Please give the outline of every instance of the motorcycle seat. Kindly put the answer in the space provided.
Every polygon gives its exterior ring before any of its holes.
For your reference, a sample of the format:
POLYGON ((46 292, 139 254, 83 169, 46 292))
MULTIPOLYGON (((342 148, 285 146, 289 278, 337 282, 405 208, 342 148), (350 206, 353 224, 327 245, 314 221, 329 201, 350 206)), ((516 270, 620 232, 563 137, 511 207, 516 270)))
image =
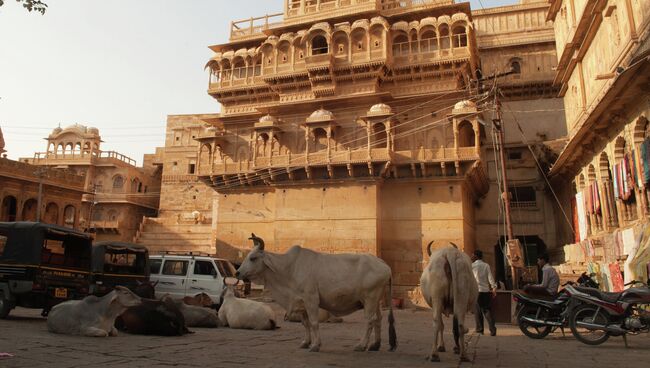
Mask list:
POLYGON ((617 302, 622 294, 621 292, 605 292, 594 288, 582 287, 576 287, 577 290, 610 303, 614 303, 617 302))

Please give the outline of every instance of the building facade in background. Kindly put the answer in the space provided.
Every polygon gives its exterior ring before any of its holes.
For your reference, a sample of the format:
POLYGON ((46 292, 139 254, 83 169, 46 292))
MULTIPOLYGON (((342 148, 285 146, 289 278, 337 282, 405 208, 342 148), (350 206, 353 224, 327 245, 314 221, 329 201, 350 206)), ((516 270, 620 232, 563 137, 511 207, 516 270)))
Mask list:
POLYGON ((215 53, 206 66, 210 75, 208 93, 221 103, 221 114, 169 116, 165 148, 159 150, 163 165, 160 216, 144 220, 137 240, 157 250, 190 250, 210 252, 240 263, 251 244, 247 239, 252 232, 265 239, 268 249, 281 252, 296 244, 324 252, 363 252, 378 255, 391 266, 400 295, 414 297, 430 240, 436 248, 452 241, 467 251, 482 249, 490 263, 502 266, 498 178, 491 124, 494 112, 493 79, 479 86, 478 78, 513 70, 516 74, 498 79, 507 133, 508 167, 512 180, 511 191, 518 199, 514 212, 515 232, 526 239, 531 252, 557 246, 553 205, 531 150, 539 157, 551 157, 558 140, 565 136, 563 104, 552 81, 557 60, 552 24, 546 20, 549 5, 542 1, 524 1, 519 5, 479 10, 455 1, 323 0, 318 2, 287 0, 282 14, 233 22, 229 43, 210 47, 215 53))
POLYGON ((564 211, 573 215, 573 234, 569 230, 564 249, 565 262, 563 266, 566 273, 577 272, 589 269, 601 276, 601 281, 613 291, 623 289, 623 277, 617 277, 624 271, 626 281, 636 279, 646 281, 650 259, 647 228, 650 200, 648 195, 650 176, 650 2, 641 0, 577 1, 550 0, 549 21, 553 19, 559 60, 555 81, 565 102, 567 128, 569 141, 553 167, 552 173, 560 188, 564 188, 565 203, 572 203, 564 211))
MULTIPOLYGON (((65 128, 55 128, 47 138, 47 151, 37 153, 31 158, 21 158, 20 163, 60 171, 83 178, 81 203, 74 227, 96 233, 96 240, 109 240, 132 241, 144 216, 156 216, 160 194, 160 168, 153 164, 154 155, 145 155, 142 167, 138 167, 135 161, 117 152, 100 150, 102 142, 98 129, 76 124, 65 128)), ((69 226, 64 220, 65 216, 60 216, 57 221, 44 221, 69 226)))

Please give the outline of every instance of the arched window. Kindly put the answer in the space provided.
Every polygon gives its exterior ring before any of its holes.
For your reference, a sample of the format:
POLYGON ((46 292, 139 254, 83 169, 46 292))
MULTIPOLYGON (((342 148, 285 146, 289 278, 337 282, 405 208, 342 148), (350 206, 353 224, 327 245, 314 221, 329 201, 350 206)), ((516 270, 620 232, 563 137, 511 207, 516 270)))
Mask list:
POLYGON ((325 37, 321 35, 318 35, 312 39, 312 55, 316 55, 325 54, 329 53, 329 47, 327 41, 325 37))
POLYGON ((113 190, 114 192, 118 192, 122 190, 124 185, 124 177, 120 175, 116 175, 113 179, 113 186, 112 184, 113 190))
POLYGON ((64 225, 67 227, 74 228, 75 226, 76 214, 76 210, 74 206, 70 205, 69 205, 65 207, 64 212, 64 225))
POLYGON ((469 46, 468 45, 468 41, 467 37, 466 28, 463 26, 458 25, 460 26, 455 26, 452 31, 452 35, 453 35, 452 39, 454 48, 465 47, 469 46))
POLYGON ((435 32, 432 28, 426 30, 421 34, 420 41, 420 52, 430 52, 434 51, 438 49, 438 44, 437 37, 435 32))
POLYGON ((449 28, 446 24, 442 24, 439 28, 439 32, 440 44, 441 49, 449 49, 450 47, 449 28))
POLYGON ((382 123, 375 123, 372 127, 372 137, 371 135, 372 148, 384 148, 388 147, 388 138, 386 130, 386 126, 382 123))
POLYGON ((475 134, 472 125, 469 121, 465 120, 458 125, 458 147, 475 147, 475 134))
POLYGON ((2 205, 0 211, 0 221, 11 222, 16 221, 17 209, 17 201, 16 197, 12 196, 5 196, 2 201, 2 205))
POLYGON ((519 60, 517 59, 512 59, 510 62, 510 70, 515 74, 521 74, 521 64, 519 60))
POLYGON ((233 68, 234 78, 239 79, 245 78, 246 76, 246 66, 244 61, 241 57, 234 62, 233 68))
POLYGON ((313 134, 314 140, 313 151, 315 152, 326 149, 327 147, 327 135, 326 131, 322 128, 317 128, 313 130, 313 134))
POLYGON ((43 218, 43 222, 51 224, 58 224, 59 216, 59 207, 56 203, 52 202, 51 202, 46 206, 45 211, 45 213, 43 218))
POLYGON ((618 215, 617 206, 614 195, 613 186, 613 177, 609 158, 606 152, 600 154, 599 168, 602 184, 601 207, 607 209, 600 211, 607 214, 607 223, 609 227, 618 227, 618 215))
POLYGON ((406 34, 398 34, 393 40, 393 55, 397 56, 406 55, 410 53, 410 47, 408 37, 406 34))
POLYGON ((36 199, 31 198, 25 202, 23 206, 22 217, 22 221, 36 221, 37 213, 37 207, 38 207, 36 199))

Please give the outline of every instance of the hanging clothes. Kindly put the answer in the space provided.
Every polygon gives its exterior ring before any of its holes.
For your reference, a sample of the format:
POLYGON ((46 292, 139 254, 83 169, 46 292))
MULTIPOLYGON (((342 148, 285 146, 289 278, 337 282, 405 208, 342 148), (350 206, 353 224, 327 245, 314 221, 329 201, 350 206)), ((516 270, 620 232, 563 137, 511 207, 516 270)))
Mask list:
POLYGON ((632 150, 634 166, 635 178, 635 184, 637 188, 641 188, 644 187, 643 175, 643 171, 641 168, 640 151, 638 150, 632 150))
POLYGON ((618 164, 614 164, 612 170, 613 168, 613 188, 615 199, 619 199, 620 197, 619 189, 620 187, 618 175, 618 164))
POLYGON ((650 138, 646 138, 641 146, 641 155, 644 178, 644 184, 650 183, 650 138))
POLYGON ((584 189, 586 190, 583 190, 583 194, 585 198, 585 206, 587 214, 591 215, 594 213, 593 210, 593 200, 592 195, 593 193, 591 184, 584 189))
POLYGON ((592 185, 593 189, 593 193, 592 198, 593 196, 593 201, 594 213, 597 214, 601 214, 601 206, 599 188, 598 183, 595 183, 592 185))
POLYGON ((587 218, 585 210, 585 205, 582 191, 576 195, 576 199, 578 216, 580 241, 586 239, 587 235, 587 218))
POLYGON ((573 220, 574 238, 574 243, 576 243, 580 241, 580 228, 579 217, 577 207, 577 202, 576 197, 572 197, 574 198, 571 198, 571 203, 573 220))
POLYGON ((618 263, 613 263, 609 265, 610 275, 612 282, 613 292, 620 292, 624 290, 624 285, 623 276, 621 272, 620 267, 618 263))

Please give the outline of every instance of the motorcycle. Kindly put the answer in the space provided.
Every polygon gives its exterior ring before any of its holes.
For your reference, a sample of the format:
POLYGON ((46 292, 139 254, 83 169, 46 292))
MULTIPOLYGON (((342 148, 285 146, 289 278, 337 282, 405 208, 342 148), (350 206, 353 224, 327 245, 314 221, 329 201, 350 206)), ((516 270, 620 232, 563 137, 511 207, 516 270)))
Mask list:
MULTIPOLYGON (((570 296, 564 287, 555 298, 548 296, 540 296, 521 291, 513 292, 513 299, 518 303, 517 308, 517 324, 524 335, 534 339, 542 339, 559 328, 564 332, 564 327, 568 326, 568 305, 570 300, 570 296)), ((577 279, 578 288, 598 288, 598 283, 591 278, 596 274, 588 275, 584 273, 577 279)), ((561 286, 576 285, 572 282, 567 282, 561 286)))
POLYGON ((599 345, 608 340, 610 336, 623 336, 626 348, 627 344, 626 334, 637 334, 650 332, 650 289, 645 283, 634 281, 625 285, 631 287, 621 292, 611 293, 593 289, 568 286, 567 290, 573 302, 575 300, 579 305, 571 308, 569 318, 569 326, 575 338, 583 343, 590 345, 599 345))

